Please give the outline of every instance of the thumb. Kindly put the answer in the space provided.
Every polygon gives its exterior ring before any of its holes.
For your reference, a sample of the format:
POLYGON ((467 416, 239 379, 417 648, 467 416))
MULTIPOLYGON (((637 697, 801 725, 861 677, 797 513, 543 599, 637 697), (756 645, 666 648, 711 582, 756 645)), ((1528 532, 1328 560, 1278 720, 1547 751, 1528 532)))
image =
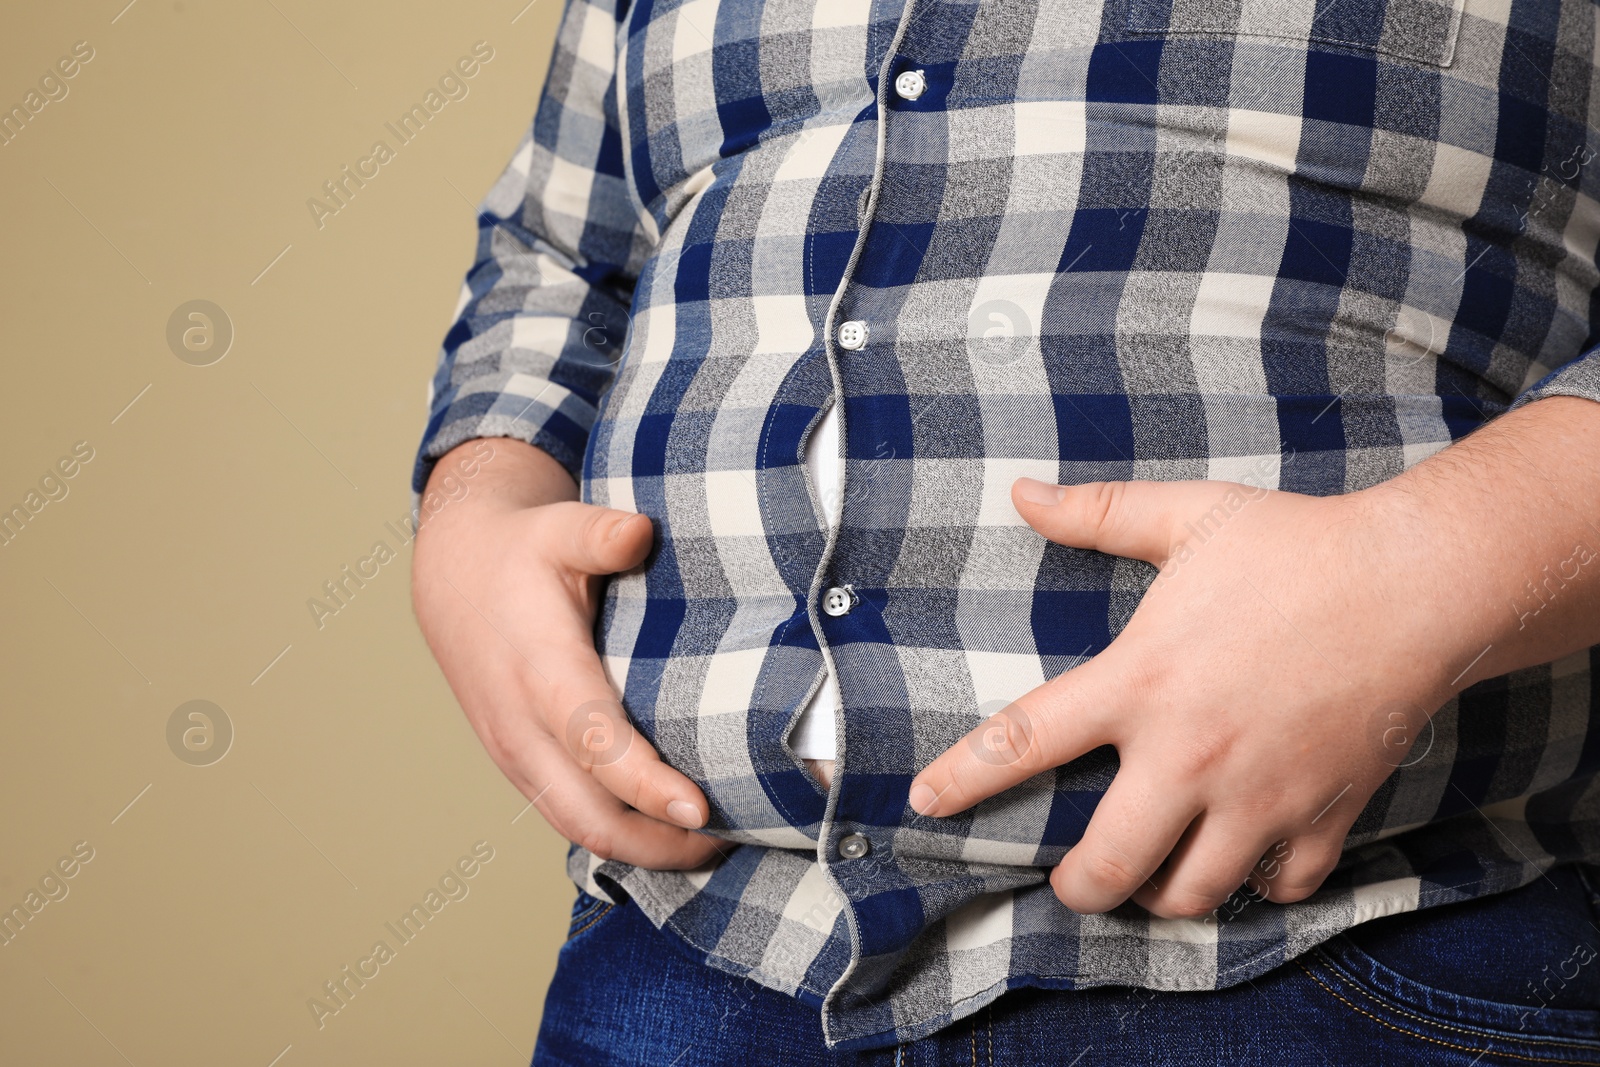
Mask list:
POLYGON ((1188 523, 1204 525, 1219 515, 1224 522, 1244 501, 1264 495, 1266 490, 1227 482, 1205 481, 1169 482, 1139 481, 1092 482, 1073 486, 1056 486, 1029 478, 1019 478, 1012 487, 1012 499, 1022 517, 1037 531, 1057 543, 1144 561, 1161 567, 1184 536, 1188 523))
POLYGON ((654 527, 647 515, 575 502, 547 506, 545 518, 551 525, 551 545, 556 561, 580 573, 595 575, 611 574, 637 566, 647 557, 654 543, 654 527))

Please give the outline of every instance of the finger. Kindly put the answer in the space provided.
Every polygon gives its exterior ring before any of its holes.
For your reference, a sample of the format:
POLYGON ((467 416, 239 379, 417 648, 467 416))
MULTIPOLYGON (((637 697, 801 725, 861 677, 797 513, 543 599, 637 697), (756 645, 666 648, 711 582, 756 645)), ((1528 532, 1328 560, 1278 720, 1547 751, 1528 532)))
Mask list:
POLYGON ((546 736, 535 739, 527 755, 539 778, 524 778, 516 784, 561 835, 598 856, 655 870, 680 870, 697 868, 731 846, 703 834, 672 826, 627 808, 623 803, 571 761, 560 744, 546 736))
POLYGON ((1142 887, 1134 899, 1153 914, 1165 918, 1194 918, 1212 913, 1245 885, 1257 863, 1282 839, 1275 831, 1243 826, 1237 821, 1218 817, 1213 811, 1202 814, 1179 841, 1153 884, 1142 887))
POLYGON ((702 792, 687 776, 667 765, 629 719, 592 648, 576 644, 548 660, 561 663, 559 675, 550 676, 550 689, 541 702, 548 734, 563 742, 569 758, 618 799, 648 816, 692 829, 704 826, 710 810, 702 792))
POLYGON ((1051 540, 1065 545, 1096 550, 1163 566, 1176 544, 1191 536, 1208 536, 1249 500, 1260 498, 1267 490, 1233 483, 1210 481, 1164 482, 1142 481, 1095 482, 1072 486, 1055 486, 1024 477, 1013 484, 1012 499, 1019 513, 1033 528, 1051 540))
POLYGON ((1049 879, 1059 900, 1079 913, 1101 913, 1125 902, 1159 870, 1164 860, 1202 809, 1198 800, 1176 798, 1170 782, 1153 775, 1145 776, 1126 768, 1119 772, 1097 806, 1083 837, 1062 859, 1049 879))
POLYGON ((709 808, 700 789, 685 775, 663 762, 657 752, 629 720, 624 708, 613 696, 585 701, 572 710, 563 733, 569 752, 578 765, 589 772, 596 781, 624 803, 648 815, 692 829, 705 826, 709 808))
POLYGON ((1292 837, 1273 846, 1251 871, 1249 883, 1253 892, 1277 903, 1291 903, 1303 900, 1315 893, 1335 868, 1342 854, 1343 832, 1335 834, 1292 837))
POLYGON ((474 726, 501 766, 517 765, 530 782, 540 780, 537 765, 529 761, 539 739, 558 738, 564 759, 585 771, 616 797, 653 818, 693 829, 704 825, 709 809, 701 790, 683 774, 665 764, 626 718, 591 646, 575 643, 547 647, 537 663, 524 657, 511 660, 504 678, 460 695, 474 726))
POLYGON ((982 800, 1112 741, 1111 728, 1124 698, 1117 688, 1117 657, 1109 650, 1017 699, 989 717, 915 776, 907 801, 918 814, 939 817, 961 812, 982 800))
POLYGON ((581 574, 598 575, 613 574, 637 566, 647 557, 654 541, 654 529, 651 520, 642 514, 568 501, 534 509, 535 520, 551 535, 544 539, 555 562, 581 574))

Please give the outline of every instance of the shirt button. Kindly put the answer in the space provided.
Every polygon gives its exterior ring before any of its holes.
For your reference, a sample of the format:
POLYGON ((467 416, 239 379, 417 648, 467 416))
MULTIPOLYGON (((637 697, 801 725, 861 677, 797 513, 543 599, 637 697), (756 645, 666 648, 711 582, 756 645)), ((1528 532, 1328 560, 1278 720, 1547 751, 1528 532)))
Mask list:
POLYGON ((851 585, 838 586, 827 589, 823 598, 823 610, 828 616, 838 617, 848 614, 856 604, 858 599, 851 585))
POLYGON ((846 859, 852 860, 864 858, 871 850, 870 842, 865 836, 858 833, 852 833, 841 838, 838 845, 839 854, 846 859))
POLYGON ((838 329, 838 342, 842 348, 852 351, 860 350, 865 346, 867 339, 867 325, 864 321, 852 320, 843 323, 838 329))
POLYGON ((897 94, 902 98, 909 101, 913 101, 919 98, 928 87, 922 70, 909 70, 901 73, 895 80, 894 87, 897 94))

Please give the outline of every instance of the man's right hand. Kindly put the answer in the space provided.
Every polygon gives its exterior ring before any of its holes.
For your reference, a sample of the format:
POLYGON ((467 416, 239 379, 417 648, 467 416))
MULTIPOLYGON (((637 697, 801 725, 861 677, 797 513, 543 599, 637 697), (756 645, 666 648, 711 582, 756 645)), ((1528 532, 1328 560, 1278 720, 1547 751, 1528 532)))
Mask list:
POLYGON ((423 499, 443 501, 435 509, 425 506, 413 558, 413 601, 422 631, 472 726, 498 766, 560 834, 597 855, 656 870, 699 867, 719 851, 717 840, 693 831, 707 821, 707 801, 691 780, 665 764, 628 720, 602 667, 591 636, 604 576, 640 565, 652 547, 654 526, 645 516, 577 502, 577 488, 563 467, 545 452, 512 438, 469 441, 440 458, 423 499), (477 468, 468 480, 461 477, 462 462, 477 468))

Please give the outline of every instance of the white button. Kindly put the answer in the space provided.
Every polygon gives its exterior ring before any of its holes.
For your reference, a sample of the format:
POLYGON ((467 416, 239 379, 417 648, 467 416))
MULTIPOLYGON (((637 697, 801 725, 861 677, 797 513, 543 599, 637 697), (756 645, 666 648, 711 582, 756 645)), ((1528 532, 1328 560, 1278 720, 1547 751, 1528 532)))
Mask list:
POLYGON ((852 351, 859 350, 865 346, 867 339, 867 326, 864 321, 852 320, 842 324, 838 331, 838 342, 842 348, 852 351))
POLYGON ((909 101, 915 101, 925 92, 927 84, 922 70, 908 70, 900 74, 896 79, 894 85, 895 90, 900 97, 909 101))
POLYGON ((822 604, 824 612, 829 616, 838 617, 848 614, 859 600, 850 585, 840 587, 832 587, 825 591, 822 604))
POLYGON ((865 857, 870 851, 870 842, 864 835, 853 833, 841 838, 838 845, 838 850, 841 856, 847 859, 859 859, 865 857))

